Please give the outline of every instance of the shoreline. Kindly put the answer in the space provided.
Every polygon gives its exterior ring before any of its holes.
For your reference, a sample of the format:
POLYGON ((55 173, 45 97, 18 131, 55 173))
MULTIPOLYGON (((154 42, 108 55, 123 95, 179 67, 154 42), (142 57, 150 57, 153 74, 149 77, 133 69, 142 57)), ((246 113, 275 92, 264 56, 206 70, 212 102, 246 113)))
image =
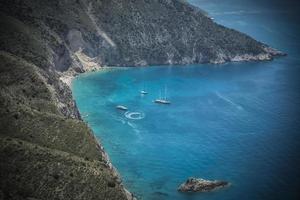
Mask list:
MULTIPOLYGON (((122 182, 121 176, 117 169, 113 166, 109 157, 101 143, 94 133, 92 129, 89 125, 88 123, 84 122, 81 116, 79 109, 76 107, 77 110, 79 114, 79 120, 83 122, 88 126, 92 133, 92 136, 96 142, 100 150, 101 155, 102 157, 105 161, 106 166, 110 169, 113 175, 117 180, 120 184, 128 200, 137 200, 133 193, 126 189, 122 182)), ((94 67, 92 68, 88 68, 84 71, 80 73, 76 72, 72 69, 60 74, 60 81, 62 81, 68 88, 72 93, 72 98, 76 105, 76 101, 73 98, 72 85, 72 81, 78 76, 84 74, 97 72, 105 70, 107 70, 111 67, 94 67)))
POLYGON ((71 89, 73 79, 80 75, 90 73, 99 72, 105 70, 110 70, 118 68, 121 69, 131 68, 135 68, 159 66, 167 66, 165 67, 174 66, 201 65, 224 65, 232 63, 254 62, 264 62, 271 61, 278 58, 287 56, 287 54, 278 50, 274 49, 270 47, 265 48, 265 49, 267 53, 259 54, 255 56, 246 54, 242 55, 237 55, 231 58, 214 61, 199 63, 188 63, 160 64, 144 65, 124 66, 120 65, 116 66, 103 66, 103 67, 97 64, 95 66, 91 67, 85 67, 82 72, 77 72, 72 69, 72 68, 64 72, 59 73, 60 77, 59 79, 63 82, 71 89))
MULTIPOLYGON (((62 73, 60 73, 60 78, 59 78, 71 91, 72 93, 72 81, 77 77, 80 75, 91 73, 99 72, 107 70, 111 71, 112 70, 116 70, 116 68, 120 69, 138 67, 146 67, 148 66, 143 65, 139 66, 125 67, 115 66, 117 67, 109 66, 100 67, 102 66, 97 65, 97 67, 87 68, 85 68, 83 72, 76 72, 72 69, 62 73)), ((83 121, 90 129, 93 134, 92 136, 99 146, 101 150, 101 154, 104 159, 105 159, 107 167, 111 170, 113 174, 117 179, 120 183, 125 193, 128 200, 137 200, 133 193, 126 189, 124 185, 121 183, 123 182, 120 174, 117 169, 112 164, 108 154, 105 150, 101 143, 94 133, 92 129, 88 124, 89 123, 84 122, 82 118, 78 108, 76 107, 77 110, 80 116, 79 120, 83 121)), ((281 56, 286 56, 286 54, 276 50, 276 54, 269 54, 269 56, 265 56, 261 57, 261 55, 254 56, 250 57, 250 59, 245 55, 238 58, 240 59, 221 62, 211 63, 195 63, 193 64, 202 65, 208 64, 211 65, 223 65, 230 63, 253 62, 258 62, 271 61, 276 58, 283 57, 281 56)), ((170 66, 191 65, 189 64, 176 64, 172 65, 168 64, 170 65, 159 65, 162 66, 170 66)), ((76 102, 73 97, 73 92, 72 94, 72 98, 75 103, 77 103, 76 102)), ((156 65, 148 65, 149 68, 156 65)))
MULTIPOLYGON (((79 76, 85 74, 85 75, 90 73, 103 72, 103 73, 107 71, 118 70, 124 70, 133 67, 128 67, 110 66, 103 66, 105 67, 100 67, 89 69, 85 71, 81 72, 76 72, 73 70, 72 69, 62 73, 59 73, 60 77, 59 79, 64 83, 71 89, 72 87, 72 81, 79 76)), ((132 66, 135 67, 144 67, 142 66, 132 66)))

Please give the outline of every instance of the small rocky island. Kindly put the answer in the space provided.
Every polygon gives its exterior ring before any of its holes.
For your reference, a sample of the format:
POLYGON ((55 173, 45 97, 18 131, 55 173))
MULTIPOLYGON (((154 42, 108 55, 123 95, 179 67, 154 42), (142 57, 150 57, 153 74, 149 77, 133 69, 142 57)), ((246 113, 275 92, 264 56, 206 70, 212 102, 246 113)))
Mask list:
POLYGON ((199 179, 191 177, 179 186, 178 189, 179 192, 207 192, 225 187, 230 185, 230 183, 226 181, 221 181, 217 180, 211 181, 209 180, 199 179))

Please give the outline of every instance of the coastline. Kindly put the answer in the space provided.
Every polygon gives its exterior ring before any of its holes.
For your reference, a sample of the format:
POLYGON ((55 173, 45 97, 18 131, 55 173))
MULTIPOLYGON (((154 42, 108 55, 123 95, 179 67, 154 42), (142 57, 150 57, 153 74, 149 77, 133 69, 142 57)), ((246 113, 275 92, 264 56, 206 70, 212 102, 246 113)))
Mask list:
MULTIPOLYGON (((197 63, 200 65, 209 64, 216 65, 220 65, 228 63, 241 62, 259 62, 270 61, 278 57, 284 56, 287 55, 283 53, 274 49, 270 48, 273 52, 268 54, 267 52, 265 55, 249 56, 248 55, 238 56, 238 59, 233 59, 229 61, 223 60, 225 61, 219 62, 201 63, 197 63)), ((78 76, 84 74, 92 73, 97 72, 104 72, 104 70, 112 70, 117 68, 110 66, 101 67, 100 65, 96 65, 96 68, 95 66, 91 67, 86 67, 83 72, 75 72, 72 68, 67 71, 63 73, 60 73, 60 81, 62 81, 72 92, 72 81, 78 76)), ((100 153, 105 160, 107 166, 112 172, 112 173, 117 179, 124 191, 128 200, 136 200, 137 198, 128 190, 125 187, 122 183, 121 175, 111 162, 108 154, 105 150, 101 143, 92 130, 90 126, 89 128, 90 128, 93 135, 92 135, 98 146, 101 151, 100 153)), ((79 120, 83 121, 80 115, 80 113, 77 107, 76 108, 79 114, 80 118, 79 120)), ((145 65, 141 65, 139 66, 131 66, 134 67, 146 67, 145 65)), ((118 69, 122 68, 130 68, 128 67, 117 67, 118 69)), ((84 123, 88 126, 88 125, 85 121, 84 123)), ((76 103, 74 99, 72 100, 76 103)), ((73 95, 72 93, 72 97, 73 99, 73 95)))
MULTIPOLYGON (((286 53, 270 47, 264 47, 265 53, 261 53, 257 55, 253 55, 247 54, 236 55, 230 58, 227 58, 221 54, 218 55, 218 59, 209 61, 209 62, 196 63, 190 60, 189 62, 177 63, 172 63, 172 60, 170 63, 166 64, 158 64, 156 65, 163 66, 167 66, 186 65, 195 64, 202 65, 206 64, 219 65, 230 63, 253 62, 260 62, 271 61, 274 59, 282 57, 287 55, 286 53)), ((105 70, 120 69, 135 67, 138 67, 157 66, 152 64, 148 65, 143 64, 139 64, 132 66, 101 66, 98 64, 93 62, 92 65, 86 63, 88 62, 82 62, 82 60, 80 60, 82 65, 84 66, 83 71, 79 72, 77 72, 73 69, 71 68, 65 72, 58 73, 60 74, 60 78, 59 79, 71 88, 72 82, 72 80, 78 76, 78 75, 83 74, 97 72, 105 70)))
MULTIPOLYGON (((190 65, 194 65, 225 68, 227 63, 234 63, 251 62, 271 61, 286 54, 252 38, 243 33, 216 23, 211 17, 197 7, 190 4, 178 1, 159 2, 159 7, 154 3, 145 1, 127 6, 128 2, 119 1, 114 4, 102 2, 89 2, 80 0, 75 2, 66 1, 49 3, 45 6, 42 2, 34 2, 28 1, 18 4, 11 2, 1 3, 3 19, 1 23, 4 28, 1 32, 3 46, 2 65, 4 73, 1 74, 3 86, 0 97, 5 106, 1 110, 2 116, 1 135, 12 137, 13 142, 10 149, 1 152, 3 160, 1 181, 0 196, 11 195, 18 199, 20 193, 34 199, 53 198, 72 199, 80 197, 84 198, 137 199, 123 185, 120 174, 111 162, 108 154, 100 142, 105 138, 96 136, 88 123, 84 122, 74 99, 71 82, 80 77, 93 73, 100 74, 135 67, 164 65, 168 67, 190 65), (47 149, 47 155, 57 150, 75 155, 83 159, 89 159, 88 163, 93 167, 93 160, 102 160, 103 164, 95 170, 102 178, 85 173, 75 161, 68 165, 64 165, 68 160, 64 157, 53 157, 43 156, 34 148, 28 148, 24 145, 25 155, 31 155, 26 158, 19 149, 24 141, 47 149), (40 158, 45 158, 38 168, 34 168, 40 158), (156 8, 158 14, 151 12, 145 12, 156 8), (87 181, 84 186, 79 187, 83 180, 87 181), (51 177, 43 179, 48 172, 51 177), (7 185, 12 185, 11 189, 7 191, 7 185), (162 20, 154 20, 158 15, 162 20), (61 166, 51 166, 52 162, 61 166), (160 29, 163 25, 164 30, 160 29)), ((109 76, 109 80, 115 81, 109 76)), ((2 144, 7 142, 3 140, 2 144)))
MULTIPOLYGON (((80 113, 77 107, 76 108, 80 117, 78 120, 80 120, 84 122, 89 128, 91 130, 92 136, 97 144, 100 150, 101 155, 104 160, 106 165, 111 171, 113 175, 117 180, 120 184, 128 200, 137 200, 133 193, 126 189, 124 185, 122 184, 122 180, 120 175, 116 168, 113 165, 109 157, 101 143, 87 123, 82 120, 80 113)), ((60 74, 60 81, 61 81, 67 86, 70 91, 72 91, 72 82, 78 75, 97 72, 105 70, 110 70, 109 67, 101 67, 97 64, 96 67, 89 67, 84 69, 86 70, 80 73, 76 72, 72 69, 60 74)), ((72 93, 72 97, 73 99, 73 95, 72 93)), ((74 98, 73 101, 75 102, 74 98)))

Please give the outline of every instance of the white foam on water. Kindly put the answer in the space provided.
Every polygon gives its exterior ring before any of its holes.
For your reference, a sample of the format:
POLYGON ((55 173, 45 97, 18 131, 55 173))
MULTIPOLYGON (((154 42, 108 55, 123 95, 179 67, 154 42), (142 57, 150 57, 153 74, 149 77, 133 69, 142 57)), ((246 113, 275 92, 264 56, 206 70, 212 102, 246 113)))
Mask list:
POLYGON ((111 114, 111 116, 110 114, 111 118, 122 123, 122 124, 126 124, 126 122, 122 117, 116 116, 111 114))
POLYGON ((133 130, 137 135, 138 137, 140 133, 140 131, 137 127, 137 125, 128 121, 127 123, 133 130))
POLYGON ((225 101, 235 107, 239 110, 243 110, 243 107, 237 104, 228 98, 222 95, 218 92, 215 92, 216 95, 221 99, 225 101))
POLYGON ((142 112, 134 112, 126 111, 128 112, 124 112, 126 113, 124 114, 127 119, 137 120, 141 120, 141 119, 145 118, 145 114, 142 112))
POLYGON ((137 127, 137 125, 133 123, 129 122, 127 122, 128 125, 134 129, 138 128, 137 127))
POLYGON ((88 114, 83 114, 82 117, 85 118, 89 116, 88 114))

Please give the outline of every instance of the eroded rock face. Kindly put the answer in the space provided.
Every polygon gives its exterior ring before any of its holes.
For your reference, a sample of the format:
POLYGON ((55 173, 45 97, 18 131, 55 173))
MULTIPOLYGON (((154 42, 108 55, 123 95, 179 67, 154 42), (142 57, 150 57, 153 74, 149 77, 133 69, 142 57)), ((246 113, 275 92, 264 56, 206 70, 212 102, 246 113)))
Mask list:
POLYGON ((194 178, 189 178, 186 182, 182 183, 178 188, 178 191, 183 192, 207 192, 229 186, 229 182, 225 181, 214 180, 214 181, 207 180, 194 178))
MULTIPOLYGON (((244 34, 217 24, 200 9, 180 0, 121 0, 100 0, 96 1, 86 0, 68 0, 64 1, 54 0, 50 1, 13 0, 0 2, 0 12, 15 19, 16 28, 23 30, 28 29, 25 33, 26 37, 33 37, 33 39, 22 41, 16 44, 2 45, 11 53, 17 54, 39 66, 47 67, 51 65, 55 70, 62 72, 80 66, 76 59, 76 52, 80 51, 89 57, 95 59, 99 65, 114 66, 133 66, 175 64, 208 63, 222 63, 230 61, 269 60, 276 56, 282 55, 282 53, 244 34), (40 59, 36 59, 37 55, 41 55, 40 59), (35 39, 36 44, 32 45, 35 39), (21 50, 16 51, 17 47, 21 50)), ((11 18, 4 21, 12 21, 11 18)), ((6 43, 11 41, 7 39, 6 43)))

